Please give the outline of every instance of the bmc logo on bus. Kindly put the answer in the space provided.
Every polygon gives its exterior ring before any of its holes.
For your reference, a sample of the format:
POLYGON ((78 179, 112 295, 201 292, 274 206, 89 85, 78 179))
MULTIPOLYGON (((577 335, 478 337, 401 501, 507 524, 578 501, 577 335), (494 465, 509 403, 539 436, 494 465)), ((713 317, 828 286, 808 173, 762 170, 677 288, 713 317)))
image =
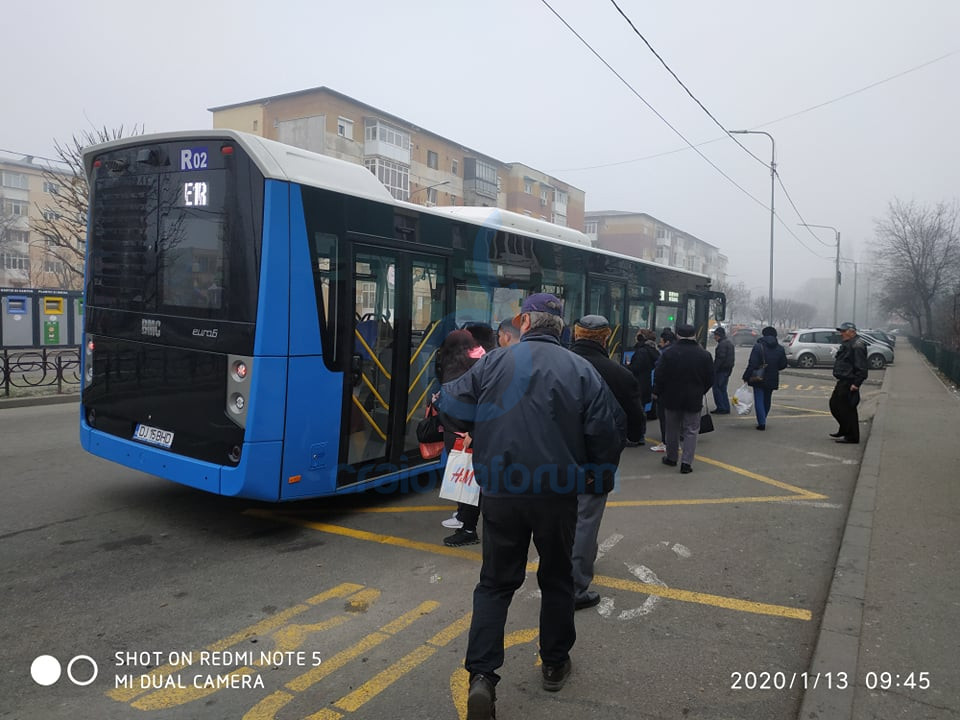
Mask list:
POLYGON ((161 333, 161 321, 153 319, 142 319, 141 324, 141 334, 150 337, 159 338, 161 333))
POLYGON ((180 171, 191 170, 200 170, 208 168, 208 152, 206 147, 200 147, 196 148, 185 148, 180 150, 180 171))

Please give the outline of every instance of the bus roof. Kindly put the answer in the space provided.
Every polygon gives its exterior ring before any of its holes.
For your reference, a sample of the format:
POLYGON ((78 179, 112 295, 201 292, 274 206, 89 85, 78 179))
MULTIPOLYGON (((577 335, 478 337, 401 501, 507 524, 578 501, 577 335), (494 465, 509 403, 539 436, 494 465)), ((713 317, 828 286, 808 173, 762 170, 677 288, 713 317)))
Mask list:
POLYGON ((134 136, 86 147, 83 153, 85 170, 89 179, 94 159, 100 154, 124 147, 163 142, 217 140, 230 139, 243 148, 266 178, 278 179, 352 195, 392 205, 411 208, 419 212, 456 218, 474 225, 521 233, 561 244, 588 249, 592 252, 675 272, 707 278, 702 274, 591 246, 589 238, 582 232, 499 208, 474 206, 428 207, 396 200, 381 182, 364 166, 288 145, 251 134, 229 129, 183 131, 134 136))

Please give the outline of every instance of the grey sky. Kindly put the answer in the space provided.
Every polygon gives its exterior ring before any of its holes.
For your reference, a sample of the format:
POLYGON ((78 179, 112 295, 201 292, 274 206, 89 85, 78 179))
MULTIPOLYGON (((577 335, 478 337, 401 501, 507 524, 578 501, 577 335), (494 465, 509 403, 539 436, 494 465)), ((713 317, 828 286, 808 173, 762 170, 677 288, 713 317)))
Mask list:
MULTIPOLYGON (((518 161, 551 173, 587 191, 587 209, 643 211, 718 246, 730 259, 731 281, 742 280, 758 294, 766 294, 770 212, 742 193, 690 149, 648 160, 588 169, 686 147, 539 0, 319 2, 306 0, 250 1, 167 0, 163 3, 31 1, 5 7, 3 41, 8 69, 0 148, 51 156, 53 142, 85 127, 143 124, 148 132, 211 127, 210 107, 325 85, 505 161, 518 161)), ((728 129, 761 128, 775 136, 780 176, 807 222, 835 226, 842 232, 842 255, 861 259, 874 224, 894 196, 930 203, 960 197, 960 143, 956 128, 960 99, 960 53, 855 96, 781 122, 762 124, 842 95, 960 48, 960 4, 954 0, 761 2, 752 0, 665 2, 618 1, 619 5, 690 89, 728 129)), ((550 4, 657 110, 695 144, 723 134, 674 81, 607 0, 550 0, 550 4)), ((810 277, 831 277, 833 233, 821 230, 822 246, 803 228, 778 185, 776 212, 812 251, 803 248, 778 221, 776 226, 775 295, 786 295, 810 277)), ((703 146, 700 151, 765 205, 769 204, 770 171, 727 139, 703 146)), ((764 136, 739 136, 744 145, 768 164, 771 144, 764 136)))

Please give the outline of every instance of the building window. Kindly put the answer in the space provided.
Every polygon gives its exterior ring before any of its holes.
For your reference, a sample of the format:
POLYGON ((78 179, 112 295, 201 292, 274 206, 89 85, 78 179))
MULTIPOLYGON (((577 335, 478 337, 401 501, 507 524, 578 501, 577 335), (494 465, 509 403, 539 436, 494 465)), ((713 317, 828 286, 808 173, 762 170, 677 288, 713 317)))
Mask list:
POLYGON ((59 193, 59 185, 48 181, 44 181, 43 185, 43 189, 46 193, 55 195, 59 193))
POLYGON ((337 126, 337 135, 349 140, 353 140, 353 121, 343 117, 338 117, 337 126))
POLYGON ((451 163, 451 173, 456 176, 458 173, 459 167, 458 162, 455 158, 451 163))
POLYGON ((458 201, 457 195, 450 193, 452 194, 448 194, 449 196, 450 201, 450 205, 453 206, 457 205, 457 199, 458 201))
POLYGON ((496 167, 492 164, 488 163, 476 158, 465 158, 464 173, 465 187, 480 195, 496 200, 498 189, 498 180, 496 167))
POLYGON ((584 232, 589 235, 591 234, 595 235, 598 233, 598 229, 599 223, 596 221, 589 221, 585 223, 585 228, 584 232))
POLYGON ((427 195, 426 202, 427 206, 433 207, 437 205, 438 197, 438 193, 436 187, 432 187, 427 189, 426 194, 427 195))
POLYGON ((60 213, 54 210, 50 209, 44 209, 42 212, 42 216, 44 220, 50 221, 54 221, 58 220, 62 217, 60 213))
POLYGON ((28 256, 16 253, 2 253, 0 256, 0 267, 6 270, 19 270, 29 272, 30 265, 28 256))
POLYGON ((559 190, 554 190, 554 201, 555 205, 560 212, 564 214, 566 213, 566 208, 568 200, 568 195, 566 192, 559 190))
POLYGON ((258 119, 257 121, 256 119, 252 121, 252 128, 253 132, 257 132, 258 130, 258 119))
POLYGON ((438 169, 438 156, 436 152, 428 150, 427 153, 427 164, 429 168, 434 169, 438 169))
POLYGON ((5 215, 20 217, 27 217, 29 210, 29 202, 18 200, 7 199, 4 200, 3 209, 5 215))
POLYGON ((533 185, 532 181, 525 179, 524 182, 524 193, 529 194, 533 194, 533 185))
POLYGON ((396 199, 405 201, 410 199, 409 184, 409 167, 388 159, 377 157, 365 158, 365 165, 380 181, 396 199))
POLYGON ((409 134, 385 124, 377 120, 368 121, 365 127, 365 139, 368 141, 380 141, 400 148, 409 151, 410 147, 410 138, 409 134))
POLYGON ((22 189, 29 189, 28 178, 26 174, 3 171, 2 174, 2 185, 6 187, 22 189))
POLYGON ((541 206, 547 206, 548 202, 548 189, 542 188, 540 191, 540 202, 541 206))
POLYGON ((44 261, 44 273, 55 273, 60 271, 63 269, 63 265, 62 261, 58 260, 51 260, 49 259, 44 261))
POLYGON ((29 240, 29 231, 8 229, 6 232, 6 239, 12 244, 18 243, 19 244, 28 244, 29 240))

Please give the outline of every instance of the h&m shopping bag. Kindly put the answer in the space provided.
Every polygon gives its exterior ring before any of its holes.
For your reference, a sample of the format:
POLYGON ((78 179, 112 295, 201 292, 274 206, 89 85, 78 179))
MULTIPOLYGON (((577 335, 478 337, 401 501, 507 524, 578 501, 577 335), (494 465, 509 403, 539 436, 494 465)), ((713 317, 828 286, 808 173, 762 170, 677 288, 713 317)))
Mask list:
POLYGON ((438 497, 475 506, 479 504, 480 489, 475 477, 472 461, 472 450, 462 450, 462 442, 458 439, 448 456, 440 491, 438 497))

